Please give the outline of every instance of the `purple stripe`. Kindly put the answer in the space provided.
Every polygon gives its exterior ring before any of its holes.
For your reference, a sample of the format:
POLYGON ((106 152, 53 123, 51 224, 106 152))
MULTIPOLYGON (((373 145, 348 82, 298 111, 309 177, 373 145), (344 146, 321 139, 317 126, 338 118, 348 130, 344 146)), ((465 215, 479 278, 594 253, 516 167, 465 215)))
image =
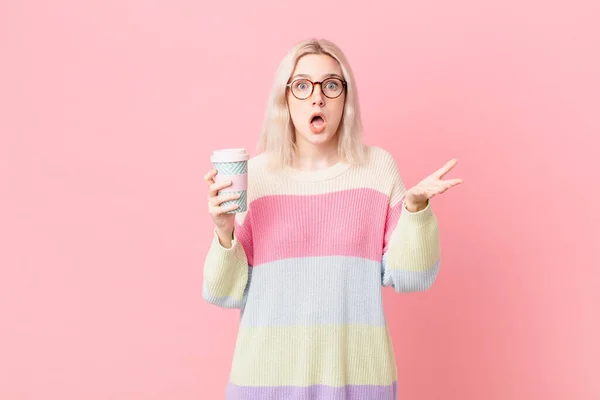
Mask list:
POLYGON ((335 387, 320 385, 315 385, 307 387, 285 386, 277 387, 243 386, 239 386, 229 383, 227 387, 226 400, 397 400, 397 383, 395 382, 391 385, 386 386, 364 385, 348 385, 340 387, 335 387))

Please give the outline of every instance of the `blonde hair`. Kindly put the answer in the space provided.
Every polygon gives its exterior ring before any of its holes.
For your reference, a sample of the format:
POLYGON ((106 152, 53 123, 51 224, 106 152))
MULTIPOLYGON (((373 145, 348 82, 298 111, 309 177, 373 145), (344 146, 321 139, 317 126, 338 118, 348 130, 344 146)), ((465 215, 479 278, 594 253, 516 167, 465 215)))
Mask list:
POLYGON ((338 128, 338 152, 342 161, 351 164, 359 164, 363 162, 366 156, 362 136, 362 124, 356 86, 352 70, 342 50, 332 42, 327 40, 310 39, 299 42, 285 56, 278 67, 267 105, 258 146, 259 150, 265 153, 269 160, 271 167, 278 169, 292 165, 295 148, 294 128, 287 102, 287 84, 300 58, 310 54, 323 54, 334 58, 340 65, 344 78, 347 83, 345 101, 342 119, 338 128))

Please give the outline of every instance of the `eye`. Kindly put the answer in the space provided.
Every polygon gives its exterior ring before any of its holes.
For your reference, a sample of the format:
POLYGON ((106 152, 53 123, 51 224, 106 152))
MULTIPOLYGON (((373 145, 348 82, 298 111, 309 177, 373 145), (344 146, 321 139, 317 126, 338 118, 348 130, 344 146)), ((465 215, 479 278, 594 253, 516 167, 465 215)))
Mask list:
POLYGON ((338 83, 334 81, 330 81, 326 83, 326 88, 330 90, 336 90, 338 87, 338 83))
POLYGON ((309 82, 305 80, 298 80, 300 81, 296 81, 294 85, 294 89, 300 91, 305 91, 309 89, 310 87, 309 82))

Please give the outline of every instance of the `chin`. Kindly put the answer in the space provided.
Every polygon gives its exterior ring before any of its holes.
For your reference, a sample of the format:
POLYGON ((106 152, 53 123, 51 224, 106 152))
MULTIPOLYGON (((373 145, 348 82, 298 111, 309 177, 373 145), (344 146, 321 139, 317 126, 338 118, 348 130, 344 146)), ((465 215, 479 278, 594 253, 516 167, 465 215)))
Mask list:
POLYGON ((334 138, 334 135, 333 135, 328 132, 317 133, 313 133, 311 130, 307 135, 303 135, 304 139, 306 140, 312 144, 317 145, 323 145, 332 142, 334 138))

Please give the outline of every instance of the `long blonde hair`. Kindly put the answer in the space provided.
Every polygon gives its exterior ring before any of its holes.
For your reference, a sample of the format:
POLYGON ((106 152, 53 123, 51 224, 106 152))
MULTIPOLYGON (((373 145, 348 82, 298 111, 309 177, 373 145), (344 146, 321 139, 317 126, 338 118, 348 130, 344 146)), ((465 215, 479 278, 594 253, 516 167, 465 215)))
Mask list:
POLYGON ((258 149, 266 154, 269 159, 270 166, 277 169, 292 165, 293 156, 295 151, 294 128, 287 102, 287 84, 300 58, 309 54, 321 54, 328 55, 338 61, 347 84, 345 101, 342 119, 338 128, 338 153, 343 161, 350 164, 359 164, 363 162, 366 156, 362 136, 362 124, 355 80, 352 70, 342 50, 332 42, 327 40, 310 39, 299 42, 288 52, 279 65, 268 101, 258 145, 258 149))

